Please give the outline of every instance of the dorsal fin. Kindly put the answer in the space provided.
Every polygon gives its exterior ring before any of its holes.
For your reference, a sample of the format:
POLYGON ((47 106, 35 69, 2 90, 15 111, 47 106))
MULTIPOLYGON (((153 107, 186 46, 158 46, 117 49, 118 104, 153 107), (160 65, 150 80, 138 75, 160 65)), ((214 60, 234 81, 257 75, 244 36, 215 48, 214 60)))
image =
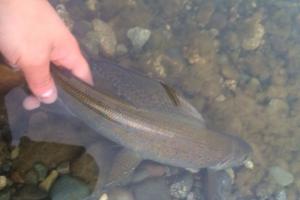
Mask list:
POLYGON ((160 83, 163 87, 174 106, 178 107, 179 109, 188 115, 190 115, 200 120, 204 123, 204 120, 202 116, 197 110, 197 109, 190 104, 186 99, 177 93, 175 89, 169 86, 165 83, 161 81, 160 82, 160 83))
POLYGON ((165 89, 166 93, 169 97, 172 102, 175 106, 179 106, 180 105, 180 101, 177 95, 175 90, 171 87, 164 83, 165 82, 160 81, 160 83, 163 87, 165 89))

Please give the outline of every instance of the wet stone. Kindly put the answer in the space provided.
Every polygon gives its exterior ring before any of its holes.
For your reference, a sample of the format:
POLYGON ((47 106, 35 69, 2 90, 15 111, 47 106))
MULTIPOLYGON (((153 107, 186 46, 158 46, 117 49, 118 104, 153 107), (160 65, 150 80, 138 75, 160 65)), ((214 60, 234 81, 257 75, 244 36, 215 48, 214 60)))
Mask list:
POLYGON ((273 193, 275 192, 276 188, 275 184, 274 184, 267 182, 263 182, 259 183, 256 187, 255 192, 256 197, 257 196, 259 200, 265 200, 272 196, 273 193))
POLYGON ((262 18, 262 14, 260 13, 256 13, 251 17, 246 19, 240 26, 240 30, 239 34, 241 37, 242 41, 242 45, 243 49, 248 50, 254 50, 256 49, 262 44, 264 35, 265 33, 265 29, 263 25, 261 23, 262 18))
POLYGON ((60 177, 54 184, 50 192, 51 198, 53 200, 81 200, 88 196, 90 192, 87 185, 81 181, 77 179, 67 175, 63 175, 65 176, 60 177))
MULTIPOLYGON (((70 168, 71 172, 82 180, 90 185, 94 185, 97 181, 97 179, 103 179, 105 178, 100 175, 99 176, 99 171, 98 167, 96 163, 93 159, 89 154, 84 154, 81 156, 75 161, 71 164, 70 168)), ((98 154, 99 156, 102 154, 98 154)))
POLYGON ((77 38, 83 38, 88 32, 92 30, 92 26, 90 22, 83 20, 79 20, 81 21, 76 22, 74 25, 73 31, 77 38))
POLYGON ((151 32, 150 30, 139 27, 136 27, 129 29, 127 33, 127 36, 131 42, 132 46, 137 50, 141 49, 146 43, 149 39, 150 38, 151 32))
POLYGON ((33 167, 35 163, 42 163, 50 168, 55 167, 60 163, 66 160, 71 160, 77 157, 78 153, 81 149, 80 147, 53 143, 41 142, 32 142, 26 138, 22 138, 20 145, 20 154, 18 159, 14 160, 13 165, 16 170, 22 174, 23 173, 29 171, 33 167))
POLYGON ((53 184, 57 178, 58 176, 58 172, 56 170, 52 170, 48 176, 47 176, 45 180, 44 180, 40 183, 39 188, 43 189, 45 191, 49 191, 53 184))
POLYGON ((8 91, 12 88, 20 84, 23 80, 21 74, 22 73, 18 73, 14 72, 6 66, 2 64, 0 64, 0 78, 1 76, 0 83, 0 93, 2 93, 2 94, 8 91))
POLYGON ((197 23, 200 27, 203 27, 207 25, 208 24, 211 17, 215 10, 215 6, 213 2, 214 1, 204 1, 200 3, 202 4, 201 5, 197 13, 196 19, 197 23))
POLYGON ((20 149, 17 145, 17 147, 14 147, 11 152, 11 155, 10 156, 12 160, 16 159, 19 155, 20 153, 20 149))
POLYGON ((248 82, 246 87, 246 91, 251 94, 256 94, 257 92, 261 87, 260 81, 256 78, 251 78, 249 82, 248 82))
POLYGON ((115 188, 110 191, 109 190, 108 196, 108 200, 135 200, 132 193, 127 189, 123 188, 115 188))
POLYGON ((110 25, 99 19, 94 19, 92 22, 93 28, 96 34, 96 39, 100 45, 100 48, 104 54, 108 56, 112 56, 115 54, 116 50, 117 41, 114 30, 112 28, 110 25))
POLYGON ((288 199, 287 196, 286 192, 283 190, 280 191, 275 194, 275 200, 287 200, 288 199))
POLYGON ((40 181, 45 179, 47 175, 48 171, 47 167, 41 163, 36 163, 33 167, 37 175, 38 180, 40 181))
POLYGON ((66 161, 61 163, 57 166, 56 170, 57 170, 59 174, 69 174, 70 172, 70 162, 68 161, 66 161))
POLYGON ((96 8, 98 1, 96 0, 87 0, 86 3, 87 8, 91 11, 95 11, 96 9, 96 8))
POLYGON ((72 30, 74 24, 73 20, 67 10, 65 6, 63 5, 65 4, 58 4, 56 7, 56 11, 57 13, 63 21, 67 27, 71 30, 72 30))
POLYGON ((48 197, 47 192, 45 192, 41 190, 37 187, 33 185, 26 185, 20 189, 17 193, 17 195, 12 199, 17 200, 44 200, 48 197))
POLYGON ((0 176, 0 190, 4 189, 7 185, 8 184, 8 180, 6 176, 0 176))
POLYGON ((273 114, 276 114, 278 117, 278 115, 287 114, 289 110, 289 105, 284 101, 280 99, 272 99, 269 104, 268 107, 268 111, 273 114))
POLYGON ((38 176, 35 170, 32 169, 28 171, 25 176, 25 183, 30 184, 36 185, 38 182, 38 176))
POLYGON ((171 197, 169 193, 169 187, 165 178, 153 178, 151 179, 145 180, 145 181, 137 185, 136 184, 133 188, 132 187, 135 198, 139 200, 151 200, 155 199, 164 200, 171 200, 171 197))
POLYGON ((182 199, 187 197, 191 190, 193 185, 193 178, 191 174, 187 174, 185 175, 180 177, 172 184, 171 184, 170 188, 170 192, 171 196, 176 197, 174 198, 182 199))
POLYGON ((125 55, 128 51, 127 47, 123 44, 118 44, 116 48, 116 54, 120 56, 125 55))
POLYGON ((1 190, 0 193, 0 200, 10 200, 11 198, 11 193, 9 189, 5 189, 7 190, 1 190))
POLYGON ((273 166, 275 167, 271 167, 269 173, 270 171, 270 176, 273 177, 277 184, 281 185, 282 186, 287 186, 294 182, 294 178, 292 174, 289 172, 277 166, 273 166))
POLYGON ((99 54, 99 47, 98 38, 97 34, 93 31, 89 31, 81 41, 81 43, 84 49, 87 53, 89 55, 93 57, 97 57, 99 54))
POLYGON ((2 165, 6 163, 7 158, 11 157, 10 156, 9 153, 8 146, 4 141, 0 141, 0 165, 2 169, 2 165))

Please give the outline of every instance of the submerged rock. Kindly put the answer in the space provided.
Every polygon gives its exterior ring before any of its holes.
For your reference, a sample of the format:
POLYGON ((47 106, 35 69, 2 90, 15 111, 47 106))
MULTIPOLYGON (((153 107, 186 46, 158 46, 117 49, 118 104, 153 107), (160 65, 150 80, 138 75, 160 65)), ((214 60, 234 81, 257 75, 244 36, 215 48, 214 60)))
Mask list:
POLYGON ((7 185, 8 184, 8 180, 6 176, 0 176, 0 190, 4 189, 7 185))
MULTIPOLYGON (((134 198, 132 193, 127 189, 123 188, 115 188, 111 190, 110 190, 108 194, 108 198, 106 199, 111 200, 135 200, 135 198, 134 198)), ((100 200, 102 200, 101 198, 100 200)))
POLYGON ((131 43, 134 48, 134 49, 139 50, 143 48, 143 47, 149 39, 151 35, 151 31, 149 29, 145 29, 140 27, 135 27, 130 29, 129 29, 127 33, 127 36, 131 42, 131 43))
POLYGON ((3 200, 10 200, 11 198, 11 193, 9 189, 5 189, 7 190, 1 190, 0 193, 0 199, 3 200))
POLYGON ((240 29, 239 34, 241 38, 242 42, 242 45, 243 49, 248 50, 254 50, 256 49, 262 44, 264 35, 265 33, 265 29, 263 25, 261 23, 262 18, 262 14, 260 13, 256 13, 256 14, 249 18, 244 21, 239 28, 240 29))
POLYGON ((53 167, 66 160, 70 160, 77 156, 78 150, 80 150, 80 147, 67 145, 50 143, 44 142, 33 142, 25 138, 21 140, 20 149, 20 154, 19 158, 14 161, 13 165, 16 170, 22 173, 26 172, 33 167, 35 163, 42 163, 49 167, 53 167))
POLYGON ((169 193, 169 187, 165 178, 163 177, 159 177, 161 178, 155 178, 149 179, 139 184, 134 186, 133 189, 134 195, 136 199, 141 200, 151 200, 155 199, 164 200, 171 200, 171 197, 169 193))
POLYGON ((100 46, 100 48, 104 54, 108 56, 112 56, 114 55, 116 51, 117 41, 114 30, 112 28, 110 25, 99 19, 94 19, 92 22, 93 27, 95 34, 95 38, 94 38, 100 46))
POLYGON ((184 175, 174 182, 170 187, 170 192, 171 196, 176 197, 174 198, 182 199, 187 197, 191 190, 193 185, 193 178, 191 174, 188 174, 184 175))
POLYGON ((277 166, 273 166, 275 167, 271 167, 270 172, 269 170, 271 177, 273 177, 277 184, 281 185, 282 186, 287 186, 294 182, 294 178, 292 174, 289 172, 277 166))
POLYGON ((56 170, 52 170, 48 176, 39 184, 39 188, 45 191, 49 191, 53 184, 56 180, 58 176, 58 172, 56 170))
POLYGON ((282 190, 278 192, 277 193, 275 196, 275 200, 287 200, 288 198, 287 199, 287 195, 285 191, 286 190, 282 190))
POLYGON ((95 11, 97 7, 98 1, 96 0, 88 0, 85 2, 87 7, 90 11, 95 11))
POLYGON ((61 177, 54 183, 50 193, 52 200, 81 200, 88 196, 90 192, 87 185, 81 181, 72 177, 66 175, 61 177))
POLYGON ((48 196, 49 195, 45 192, 41 190, 37 187, 33 185, 25 185, 15 194, 17 195, 12 198, 15 200, 43 200, 47 198, 48 196))
POLYGON ((58 4, 56 7, 56 11, 57 13, 63 21, 67 27, 71 30, 72 30, 74 24, 73 20, 67 10, 65 6, 63 5, 65 4, 58 4))
POLYGON ((23 80, 21 73, 17 73, 12 71, 11 69, 7 68, 7 66, 2 64, 0 64, 0 78, 1 76, 0 83, 0 93, 4 93, 8 91, 12 88, 20 84, 23 80))

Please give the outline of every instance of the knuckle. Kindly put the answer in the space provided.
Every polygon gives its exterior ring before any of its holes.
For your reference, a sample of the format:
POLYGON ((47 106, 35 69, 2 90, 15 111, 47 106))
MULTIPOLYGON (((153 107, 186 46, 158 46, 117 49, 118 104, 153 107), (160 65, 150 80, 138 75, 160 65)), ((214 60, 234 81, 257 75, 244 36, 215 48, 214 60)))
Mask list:
POLYGON ((36 96, 40 96, 42 95, 49 90, 52 86, 52 82, 50 77, 48 78, 42 78, 38 80, 32 80, 28 81, 29 86, 31 90, 36 96))

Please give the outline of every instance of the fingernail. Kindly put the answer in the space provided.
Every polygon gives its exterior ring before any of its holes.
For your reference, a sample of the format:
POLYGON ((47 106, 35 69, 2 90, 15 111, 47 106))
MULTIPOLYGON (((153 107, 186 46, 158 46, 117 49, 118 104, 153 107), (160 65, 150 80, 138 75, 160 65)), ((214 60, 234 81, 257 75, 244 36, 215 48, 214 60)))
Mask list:
POLYGON ((45 92, 40 96, 40 101, 44 102, 42 103, 50 104, 54 102, 55 102, 55 101, 57 97, 57 92, 55 87, 53 88, 52 88, 45 92))
POLYGON ((53 88, 50 89, 41 95, 41 98, 48 98, 52 96, 54 92, 53 88))
POLYGON ((40 106, 40 102, 39 101, 36 97, 32 96, 29 96, 25 98, 23 102, 23 107, 27 110, 33 110, 39 107, 40 106))

